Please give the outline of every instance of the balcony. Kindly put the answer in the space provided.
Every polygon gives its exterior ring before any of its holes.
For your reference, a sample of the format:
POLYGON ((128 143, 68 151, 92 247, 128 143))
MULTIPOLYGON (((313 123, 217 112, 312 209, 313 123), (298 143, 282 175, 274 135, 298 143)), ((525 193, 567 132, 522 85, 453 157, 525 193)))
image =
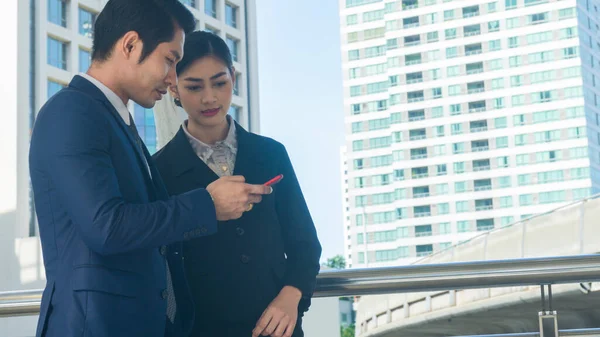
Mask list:
POLYGON ((414 60, 407 60, 405 61, 405 65, 412 65, 421 64, 421 59, 416 59, 414 60))
POLYGON ((479 10, 474 12, 470 12, 466 13, 463 14, 463 18, 468 18, 476 16, 479 16, 480 14, 479 10))
POLYGON ((423 120, 425 120, 425 116, 423 115, 421 116, 415 116, 409 117, 409 122, 413 122, 423 120))
POLYGON ((407 79, 406 84, 412 84, 419 83, 423 82, 423 78, 417 78, 415 79, 407 79))
POLYGON ((429 177, 428 173, 422 173, 418 174, 412 174, 412 179, 421 179, 429 177))
POLYGON ((482 152, 487 151, 489 150, 489 146, 482 146, 478 147, 474 147, 472 148, 472 152, 482 152))
POLYGON ((470 132, 472 133, 483 132, 488 130, 488 127, 486 126, 482 126, 480 127, 474 127, 470 128, 470 132))
POLYGON ((419 154, 411 155, 411 159, 414 160, 423 159, 427 158, 427 154, 426 153, 424 154, 419 154))
POLYGON ((414 215, 416 218, 425 217, 431 216, 431 212, 429 211, 427 212, 423 212, 415 213, 414 215))
POLYGON ((415 198, 425 198, 430 196, 430 193, 428 192, 425 192, 421 193, 414 193, 413 196, 415 198))
POLYGON ((478 93, 485 92, 485 88, 481 87, 482 88, 474 88, 468 89, 468 94, 473 94, 478 93))
POLYGON ((464 36, 467 37, 479 35, 481 35, 481 30, 474 30, 476 31, 472 31, 464 32, 464 36))
POLYGON ((475 113, 482 112, 486 111, 486 107, 475 107, 473 108, 469 108, 469 113, 475 113))
POLYGON ((490 166, 488 165, 484 166, 481 166, 473 167, 473 171, 476 172, 482 171, 486 171, 490 170, 490 166))
POLYGON ((405 42, 404 46, 407 47, 420 45, 421 43, 421 41, 419 40, 415 41, 413 41, 405 42))
POLYGON ((415 237, 427 237, 432 236, 432 231, 422 231, 424 232, 419 232, 415 233, 415 237))
POLYGON ((476 74, 483 73, 483 68, 478 68, 474 69, 468 70, 466 72, 467 75, 471 75, 476 74))
POLYGON ((473 50, 465 51, 465 55, 468 56, 480 54, 482 53, 482 49, 475 49, 477 50, 473 50))
MULTIPOLYGON (((476 206, 476 211, 482 211, 491 210, 493 209, 493 205, 479 205, 481 206, 476 206)), ((493 224, 492 227, 493 229, 493 224)))
POLYGON ((417 257, 424 257, 432 254, 432 251, 425 251, 421 252, 417 252, 417 257))
POLYGON ((478 192, 481 191, 485 191, 493 189, 491 185, 484 185, 482 186, 476 186, 474 187, 474 191, 478 192))
POLYGON ((489 231, 494 229, 494 225, 487 225, 483 226, 477 226, 477 231, 489 231))
POLYGON ((410 138, 408 138, 412 141, 421 140, 428 138, 427 137, 426 135, 413 135, 415 136, 410 136, 410 138))
POLYGON ((409 103, 412 103, 424 101, 424 97, 415 97, 414 98, 410 98, 406 101, 409 103))
POLYGON ((421 26, 420 25, 417 21, 416 23, 412 23, 404 24, 403 27, 405 29, 413 28, 421 26))

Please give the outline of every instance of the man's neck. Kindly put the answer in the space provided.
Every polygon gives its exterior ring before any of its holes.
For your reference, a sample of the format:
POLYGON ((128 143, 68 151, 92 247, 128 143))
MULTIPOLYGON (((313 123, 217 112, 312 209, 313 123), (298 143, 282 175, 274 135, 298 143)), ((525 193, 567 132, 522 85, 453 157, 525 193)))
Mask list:
POLYGON ((110 69, 110 67, 105 65, 101 66, 93 65, 87 72, 86 74, 92 77, 100 82, 116 94, 123 102, 126 106, 128 104, 129 98, 121 89, 118 78, 113 75, 120 73, 114 69, 110 69))

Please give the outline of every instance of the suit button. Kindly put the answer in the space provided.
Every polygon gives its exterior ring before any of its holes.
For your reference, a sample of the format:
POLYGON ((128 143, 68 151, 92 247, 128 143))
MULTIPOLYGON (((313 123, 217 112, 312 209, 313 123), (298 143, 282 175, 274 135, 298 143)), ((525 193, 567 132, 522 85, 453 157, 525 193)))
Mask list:
POLYGON ((160 250, 160 254, 164 256, 167 254, 167 247, 165 246, 161 246, 159 252, 160 250))
POLYGON ((166 289, 162 291, 161 294, 162 299, 165 299, 165 301, 168 297, 168 292, 166 289))
POLYGON ((250 257, 246 255, 241 255, 241 262, 245 264, 246 264, 250 261, 250 257))
POLYGON ((240 236, 244 235, 245 231, 243 228, 239 227, 237 227, 236 230, 237 234, 240 236))

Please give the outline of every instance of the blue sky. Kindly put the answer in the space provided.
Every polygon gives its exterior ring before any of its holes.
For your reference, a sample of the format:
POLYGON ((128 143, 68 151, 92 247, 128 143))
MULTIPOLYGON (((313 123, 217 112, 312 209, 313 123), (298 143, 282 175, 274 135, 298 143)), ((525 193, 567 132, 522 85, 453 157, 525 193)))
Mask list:
POLYGON ((259 60, 259 80, 261 127, 261 134, 274 138, 285 145, 293 163, 323 246, 323 260, 343 252, 342 204, 339 150, 344 138, 341 60, 338 2, 334 0, 325 1, 320 0, 287 1, 277 0, 257 0, 259 60))

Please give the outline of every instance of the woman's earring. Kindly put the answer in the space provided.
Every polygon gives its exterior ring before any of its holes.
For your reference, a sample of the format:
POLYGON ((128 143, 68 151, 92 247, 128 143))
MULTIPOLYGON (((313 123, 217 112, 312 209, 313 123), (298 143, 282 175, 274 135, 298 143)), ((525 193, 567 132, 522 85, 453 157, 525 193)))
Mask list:
POLYGON ((174 98, 174 102, 176 106, 182 107, 181 102, 179 98, 174 98))

